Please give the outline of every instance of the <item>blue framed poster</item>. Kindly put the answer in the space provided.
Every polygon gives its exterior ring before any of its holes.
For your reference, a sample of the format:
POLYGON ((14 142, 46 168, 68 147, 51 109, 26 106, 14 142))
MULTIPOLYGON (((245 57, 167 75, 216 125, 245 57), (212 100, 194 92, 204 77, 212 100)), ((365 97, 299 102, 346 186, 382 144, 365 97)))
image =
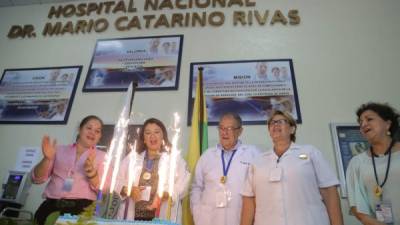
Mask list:
POLYGON ((346 179, 345 174, 346 174, 346 170, 350 161, 354 156, 359 154, 369 149, 369 145, 365 138, 361 135, 359 125, 355 123, 331 123, 330 126, 331 133, 336 155, 336 160, 340 181, 340 187, 341 195, 343 198, 347 197, 346 183, 346 179))
POLYGON ((191 63, 190 69, 191 73, 189 87, 188 112, 188 126, 191 122, 191 117, 194 100, 197 76, 199 67, 203 67, 203 84, 209 124, 212 125, 217 125, 221 115, 226 112, 235 112, 239 114, 243 120, 243 124, 265 124, 270 117, 274 110, 286 111, 294 117, 297 123, 301 123, 301 115, 297 91, 292 59, 270 59, 268 60, 228 61, 214 62, 199 62, 191 63))
POLYGON ((83 92, 119 92, 126 91, 129 85, 132 81, 138 83, 136 90, 141 91, 164 90, 178 90, 182 47, 183 43, 183 35, 170 35, 168 36, 161 36, 141 37, 114 39, 105 39, 97 41, 86 79, 83 88, 83 92))
POLYGON ((64 67, 31 68, 19 69, 5 69, 0 82, 0 124, 66 124, 68 120, 69 115, 74 98, 80 75, 83 66, 68 66, 64 67))

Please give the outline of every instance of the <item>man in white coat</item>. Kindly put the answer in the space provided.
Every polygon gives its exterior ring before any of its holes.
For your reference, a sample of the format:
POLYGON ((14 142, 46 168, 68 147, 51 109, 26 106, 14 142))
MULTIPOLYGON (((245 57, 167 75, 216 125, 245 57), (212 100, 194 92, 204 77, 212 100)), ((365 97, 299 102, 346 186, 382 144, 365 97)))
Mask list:
POLYGON ((218 128, 219 132, 219 143, 214 147, 209 148, 200 158, 196 166, 190 199, 192 213, 194 221, 196 225, 239 225, 241 212, 242 200, 240 193, 244 183, 247 169, 250 164, 261 152, 254 146, 246 145, 242 144, 239 138, 243 130, 242 125, 242 121, 239 115, 235 113, 225 113, 220 119, 218 128))

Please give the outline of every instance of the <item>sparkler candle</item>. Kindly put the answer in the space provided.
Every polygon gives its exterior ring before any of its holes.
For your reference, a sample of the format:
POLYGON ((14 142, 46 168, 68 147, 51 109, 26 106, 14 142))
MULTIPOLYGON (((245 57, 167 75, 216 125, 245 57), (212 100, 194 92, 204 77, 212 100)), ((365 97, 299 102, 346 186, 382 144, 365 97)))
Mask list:
POLYGON ((160 199, 162 198, 165 189, 167 178, 168 172, 169 160, 170 156, 166 154, 164 156, 160 158, 158 172, 159 178, 157 190, 157 194, 160 199))
MULTIPOLYGON (((125 146, 127 135, 127 131, 132 104, 133 98, 133 82, 129 86, 125 100, 125 102, 121 112, 114 130, 113 136, 110 147, 106 155, 104 170, 101 181, 98 193, 102 193, 105 184, 111 165, 112 161, 114 161, 114 168, 112 172, 112 178, 110 188, 110 201, 115 187, 115 182, 119 169, 122 154, 125 146)), ((99 194, 97 200, 98 204, 101 200, 101 195, 99 194)), ((97 208, 99 208, 97 204, 97 208)))
POLYGON ((135 179, 137 175, 135 168, 135 164, 137 157, 136 149, 137 145, 137 140, 135 140, 133 148, 129 154, 128 177, 128 185, 127 196, 130 196, 133 184, 135 179))
MULTIPOLYGON (((179 121, 179 116, 176 112, 174 115, 174 122, 173 129, 175 133, 172 143, 172 149, 167 148, 167 152, 170 152, 165 157, 161 157, 159 164, 158 174, 159 176, 159 181, 157 190, 157 194, 160 199, 162 199, 165 188, 168 184, 168 189, 167 191, 169 196, 172 196, 174 187, 174 182, 176 166, 176 162, 177 154, 180 154, 177 150, 177 143, 180 130, 178 127, 179 121)), ((170 214, 172 202, 170 198, 167 210, 167 219, 170 220, 170 214)))
POLYGON ((173 194, 174 196, 175 178, 177 161, 179 154, 179 152, 177 148, 178 139, 179 139, 180 128, 178 127, 180 120, 178 113, 175 113, 174 116, 175 120, 173 129, 175 133, 172 140, 172 147, 170 153, 169 166, 168 187, 168 191, 169 197, 168 201, 167 214, 167 218, 169 221, 171 216, 172 198, 173 194))

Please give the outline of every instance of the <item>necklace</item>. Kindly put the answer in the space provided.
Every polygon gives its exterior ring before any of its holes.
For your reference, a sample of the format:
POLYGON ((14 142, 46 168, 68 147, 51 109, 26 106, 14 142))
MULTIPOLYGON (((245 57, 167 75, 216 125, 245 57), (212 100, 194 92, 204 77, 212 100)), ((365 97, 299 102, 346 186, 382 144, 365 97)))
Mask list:
POLYGON ((374 190, 374 193, 376 197, 381 198, 383 191, 383 187, 387 180, 389 172, 390 167, 391 155, 391 150, 395 142, 396 141, 392 140, 391 143, 388 148, 385 152, 385 155, 388 154, 388 160, 385 175, 383 182, 380 185, 379 182, 378 176, 377 174, 375 161, 375 157, 378 157, 373 151, 372 145, 370 148, 371 155, 373 167, 375 178, 376 184, 377 184, 374 190))

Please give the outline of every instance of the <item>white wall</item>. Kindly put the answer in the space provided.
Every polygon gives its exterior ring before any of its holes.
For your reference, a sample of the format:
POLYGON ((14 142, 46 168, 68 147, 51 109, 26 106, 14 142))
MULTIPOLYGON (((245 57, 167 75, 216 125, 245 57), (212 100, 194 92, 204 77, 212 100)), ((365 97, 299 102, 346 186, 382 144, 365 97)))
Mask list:
MULTIPOLYGON (((73 141, 79 120, 89 114, 96 114, 108 122, 115 122, 120 110, 124 93, 82 93, 82 86, 86 76, 96 39, 174 34, 184 34, 184 40, 179 87, 178 91, 136 92, 134 110, 143 114, 143 118, 157 117, 169 124, 173 112, 178 112, 185 119, 187 115, 187 103, 190 62, 203 61, 291 58, 293 59, 303 123, 298 130, 298 143, 310 143, 320 148, 333 167, 336 167, 334 151, 329 130, 329 122, 355 122, 354 111, 360 104, 371 100, 388 102, 400 109, 399 92, 400 77, 397 71, 400 57, 400 46, 398 42, 400 35, 399 16, 400 2, 396 0, 339 0, 335 1, 305 0, 284 1, 272 0, 257 0, 257 10, 272 10, 279 9, 286 13, 288 9, 298 9, 302 20, 299 26, 266 25, 261 27, 255 24, 250 27, 234 27, 228 18, 224 26, 220 27, 161 29, 147 29, 118 32, 110 28, 102 34, 65 35, 61 37, 43 37, 39 35, 34 39, 7 39, 7 33, 13 24, 34 24, 38 32, 48 20, 47 15, 50 5, 40 5, 0 8, 0 71, 9 68, 21 68, 78 65, 83 65, 83 69, 69 120, 67 125, 0 125, 0 179, 4 178, 6 171, 14 166, 17 150, 22 146, 39 146, 42 134, 48 134, 57 139, 59 143, 69 143, 73 141)), ((242 138, 247 143, 253 143, 264 149, 269 148, 270 142, 265 125, 246 126, 242 138)), ((40 196, 44 186, 33 186, 25 208, 34 211, 41 201, 40 196)), ((346 225, 358 224, 348 213, 347 201, 343 200, 342 205, 346 225)), ((189 128, 184 126, 180 145, 185 149, 188 145, 189 128)), ((217 142, 217 133, 215 127, 210 127, 209 138, 211 146, 217 142)), ((141 1, 136 1, 139 14, 143 13, 141 1)), ((222 9, 229 16, 232 9, 222 9)), ((107 16, 111 20, 116 16, 107 16)))

